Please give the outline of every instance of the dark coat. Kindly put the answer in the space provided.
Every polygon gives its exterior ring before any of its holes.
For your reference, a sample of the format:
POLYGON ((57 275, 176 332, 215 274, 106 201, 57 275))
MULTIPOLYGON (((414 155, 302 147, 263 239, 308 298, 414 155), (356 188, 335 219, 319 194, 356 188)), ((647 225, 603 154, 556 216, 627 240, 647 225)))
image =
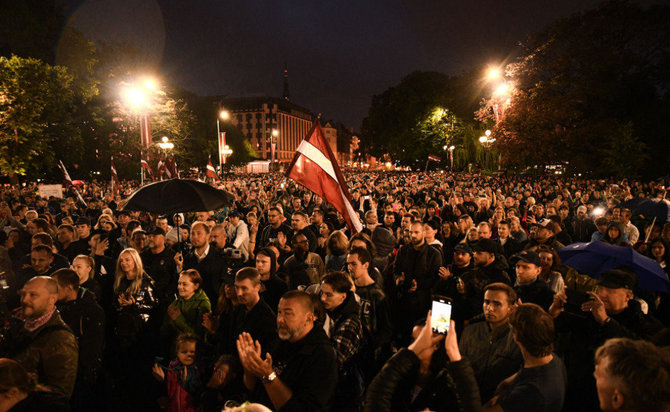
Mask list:
POLYGON ((480 391, 482 402, 486 402, 494 395, 496 388, 499 383, 519 370, 523 364, 523 359, 519 348, 513 338, 509 322, 493 331, 486 322, 477 322, 466 327, 463 331, 459 344, 462 355, 470 360, 480 391))
POLYGON ((373 412, 382 411, 414 411, 426 408, 435 411, 459 411, 468 412, 481 410, 481 404, 479 392, 472 368, 466 358, 458 362, 447 363, 445 367, 431 378, 430 382, 424 385, 421 391, 413 400, 410 395, 417 382, 419 363, 419 359, 411 350, 402 349, 388 360, 378 375, 374 378, 367 391, 366 398, 365 411, 373 412))
POLYGON ((514 287, 519 299, 524 303, 534 303, 542 307, 547 312, 553 301, 554 293, 550 288, 548 284, 538 277, 535 281, 528 284, 520 284, 514 287))
MULTIPOLYGON (((330 342, 322 327, 317 322, 304 338, 294 343, 287 341, 281 341, 275 349, 270 351, 272 355, 274 369, 279 379, 292 390, 293 394, 289 401, 277 412, 301 412, 305 411, 316 412, 324 412, 329 410, 329 404, 333 397, 337 379, 337 368, 334 351, 330 342)), ((256 387, 255 398, 265 405, 274 410, 275 408, 261 384, 257 383, 256 387)))
POLYGON ((217 302, 219 290, 224 278, 228 273, 228 265, 224 257, 216 252, 217 251, 211 245, 208 254, 202 261, 198 261, 194 250, 189 251, 183 258, 183 269, 197 269, 203 279, 202 288, 209 298, 210 302, 217 302))
POLYGON ((78 371, 79 379, 94 383, 102 366, 102 356, 105 345, 105 313, 96 301, 94 295, 84 288, 80 288, 76 300, 59 303, 58 308, 63 320, 70 328, 79 342, 79 366, 78 371))
POLYGON ((75 337, 56 310, 51 318, 45 324, 34 331, 29 332, 22 327, 19 333, 19 348, 13 358, 23 366, 27 372, 36 374, 39 383, 53 391, 64 395, 69 398, 73 391, 77 375, 78 355, 78 345, 75 337))

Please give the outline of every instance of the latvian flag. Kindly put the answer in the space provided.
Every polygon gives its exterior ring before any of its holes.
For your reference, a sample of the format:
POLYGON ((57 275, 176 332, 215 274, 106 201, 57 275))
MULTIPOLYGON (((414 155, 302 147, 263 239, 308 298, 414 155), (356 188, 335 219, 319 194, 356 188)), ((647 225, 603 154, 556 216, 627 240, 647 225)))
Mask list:
POLYGON ((210 158, 209 156, 208 161, 206 168, 206 176, 211 178, 215 180, 216 182, 220 181, 220 180, 216 171, 211 161, 211 156, 210 158))
POLYGON ((114 194, 119 195, 120 191, 120 184, 117 172, 113 161, 113 157, 112 156, 110 161, 111 173, 111 178, 112 190, 114 194))
POLYGON ((142 168, 148 171, 148 173, 151 179, 154 180, 154 177, 153 172, 148 163, 144 158, 141 158, 141 168, 142 168))
POLYGON ((141 115, 140 118, 141 143, 143 148, 148 148, 152 145, 151 129, 149 115, 141 115))
POLYGON ((160 180, 163 180, 163 175, 165 174, 166 170, 165 164, 164 164, 162 160, 159 159, 157 166, 157 170, 158 176, 160 180))
POLYGON ((329 145, 325 139, 318 117, 307 136, 300 144, 293 159, 286 172, 286 176, 294 180, 325 200, 341 213, 353 234, 362 231, 363 227, 359 218, 351 205, 349 192, 345 180, 329 145))
POLYGON ((222 165, 226 164, 226 156, 224 152, 226 144, 226 133, 224 132, 220 132, 218 137, 218 141, 219 157, 220 165, 222 165))
POLYGON ((65 187, 68 187, 73 186, 73 183, 62 161, 59 161, 59 165, 58 165, 62 172, 64 177, 64 183, 65 187))
POLYGON ((428 156, 428 160, 430 161, 439 162, 441 161, 441 158, 435 155, 429 154, 428 156))

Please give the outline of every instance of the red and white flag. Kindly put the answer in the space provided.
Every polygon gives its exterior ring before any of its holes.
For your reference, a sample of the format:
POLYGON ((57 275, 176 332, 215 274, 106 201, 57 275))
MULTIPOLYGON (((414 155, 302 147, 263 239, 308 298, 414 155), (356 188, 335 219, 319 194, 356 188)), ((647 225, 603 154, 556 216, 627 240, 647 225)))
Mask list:
POLYGON ((112 190, 114 194, 119 195, 120 191, 120 184, 118 176, 113 160, 113 156, 112 155, 110 162, 111 174, 111 178, 112 190))
POLYGON ((163 176, 166 171, 166 169, 165 165, 162 160, 159 159, 157 166, 158 179, 163 180, 163 176))
POLYGON ((211 178, 215 180, 216 182, 220 181, 220 180, 216 171, 211 161, 211 156, 209 159, 208 157, 208 162, 206 168, 206 176, 211 178))
POLYGON ((152 145, 151 128, 149 115, 141 115, 140 118, 141 143, 143 148, 148 148, 152 145))
POLYGON ((351 203, 347 185, 336 159, 329 145, 325 139, 318 118, 314 123, 306 138, 301 142, 292 161, 287 170, 286 176, 294 180, 325 200, 341 213, 353 234, 362 231, 363 226, 351 203))
POLYGON ((435 155, 429 154, 428 156, 428 160, 431 161, 437 162, 441 161, 441 158, 435 155))
POLYGON ((72 187, 81 203, 86 207, 88 206, 79 192, 74 186, 73 182, 62 161, 59 161, 59 167, 61 170, 63 174, 64 178, 64 183, 65 187, 72 187))
POLYGON ((64 183, 65 187, 73 186, 73 183, 71 178, 64 165, 60 160, 58 165, 62 172, 64 177, 64 183))
POLYGON ((147 161, 143 158, 141 158, 141 168, 146 169, 151 179, 154 180, 154 177, 153 172, 147 161))
POLYGON ((218 140, 218 144, 219 156, 220 166, 226 164, 225 145, 226 147, 226 133, 224 132, 219 132, 218 140))

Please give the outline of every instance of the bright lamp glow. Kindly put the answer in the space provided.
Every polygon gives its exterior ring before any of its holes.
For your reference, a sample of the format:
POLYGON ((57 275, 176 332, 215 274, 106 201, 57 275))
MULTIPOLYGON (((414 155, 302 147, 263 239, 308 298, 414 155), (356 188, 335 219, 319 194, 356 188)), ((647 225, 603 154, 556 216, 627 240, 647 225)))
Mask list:
POLYGON ((505 83, 501 83, 496 89, 494 93, 496 95, 503 95, 507 94, 510 88, 509 84, 505 83))
POLYGON ((272 132, 272 136, 276 137, 279 136, 279 131, 277 129, 273 129, 272 132))
POLYGON ((484 143, 488 140, 486 136, 481 136, 479 139, 480 143, 484 143))
POLYGON ((455 149, 455 145, 454 147, 453 145, 449 147, 449 150, 454 150, 455 149))
POLYGON ((138 109, 144 107, 147 103, 147 96, 140 89, 134 88, 126 88, 123 93, 123 97, 127 105, 134 109, 138 109))
POLYGON ((488 138, 491 134, 491 131, 490 130, 486 130, 485 133, 485 134, 488 138))
POLYGON ((490 67, 488 70, 487 74, 487 78, 490 80, 494 80, 500 78, 501 76, 501 71, 499 68, 495 67, 490 67))
POLYGON ((148 78, 144 80, 143 84, 145 88, 150 90, 155 91, 157 88, 157 84, 156 80, 151 78, 148 78))
POLYGON ((222 120, 228 120, 230 117, 230 113, 226 110, 222 110, 219 115, 222 120))

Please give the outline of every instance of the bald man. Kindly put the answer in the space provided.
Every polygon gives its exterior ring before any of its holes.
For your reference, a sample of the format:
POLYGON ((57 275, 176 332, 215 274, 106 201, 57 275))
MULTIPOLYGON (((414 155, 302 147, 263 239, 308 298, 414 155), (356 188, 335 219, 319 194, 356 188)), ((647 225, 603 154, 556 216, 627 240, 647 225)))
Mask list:
POLYGON ((76 379, 78 359, 78 344, 72 332, 60 317, 55 305, 58 299, 58 286, 55 280, 47 276, 36 276, 26 282, 20 293, 21 299, 21 306, 17 314, 19 318, 24 320, 23 324, 13 329, 10 338, 10 357, 20 363, 28 372, 37 375, 38 383, 69 398, 72 393, 76 379))
POLYGON ((246 333, 241 334, 237 342, 239 356, 244 369, 244 384, 251 391, 258 385, 262 385, 264 390, 255 392, 260 402, 273 409, 322 411, 329 410, 329 402, 333 396, 337 379, 337 368, 334 351, 322 327, 314 327, 315 315, 314 302, 306 292, 294 290, 283 295, 279 302, 277 314, 277 332, 281 341, 279 345, 262 359, 254 344, 254 337, 246 333))

